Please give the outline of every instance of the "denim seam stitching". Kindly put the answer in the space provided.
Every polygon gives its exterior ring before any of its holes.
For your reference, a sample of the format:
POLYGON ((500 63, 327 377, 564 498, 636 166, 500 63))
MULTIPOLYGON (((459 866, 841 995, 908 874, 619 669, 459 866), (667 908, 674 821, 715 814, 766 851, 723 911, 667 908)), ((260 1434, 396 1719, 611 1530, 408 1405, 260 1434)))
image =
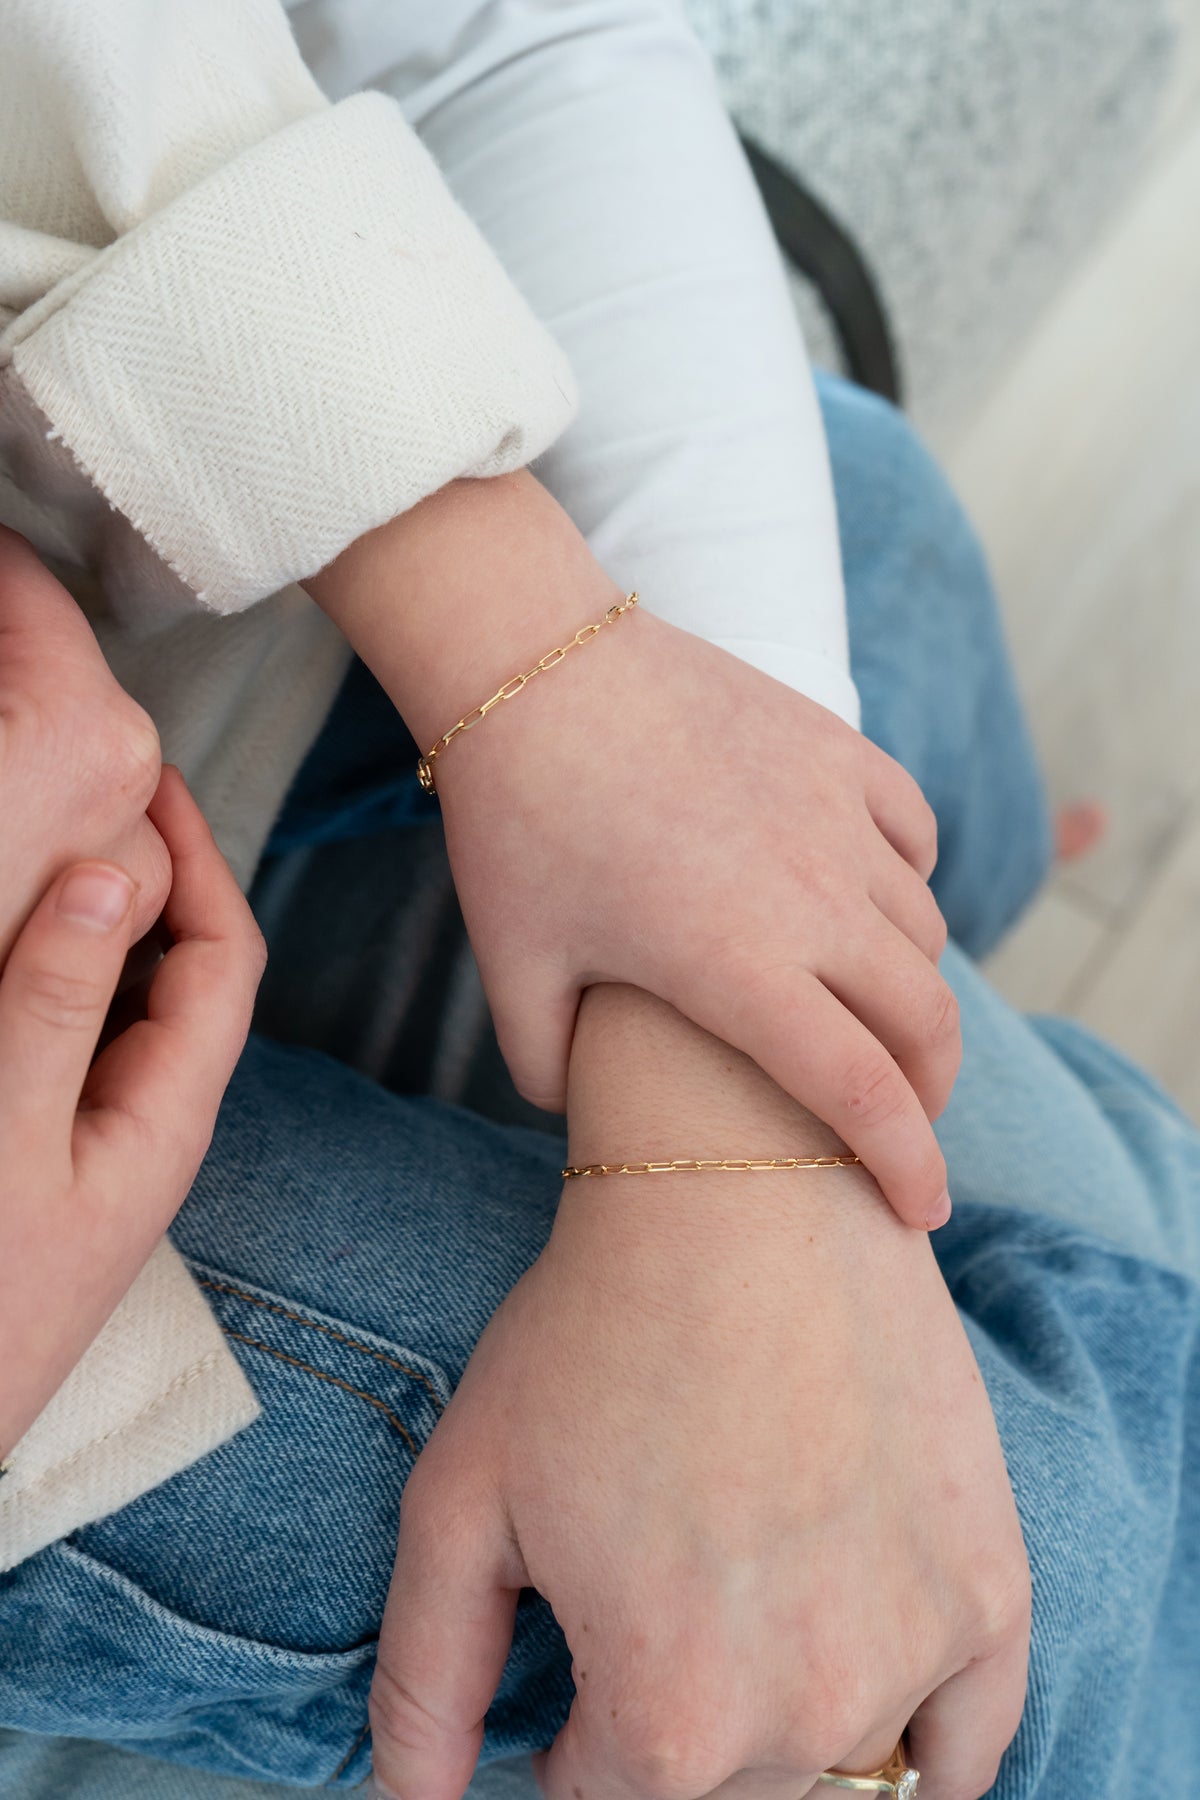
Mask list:
POLYGON ((254 1348, 315 1377, 331 1384, 364 1401, 381 1412, 402 1436, 415 1458, 419 1453, 413 1438, 397 1415, 381 1400, 329 1373, 318 1369, 271 1346, 222 1325, 225 1335, 243 1344, 254 1348))
POLYGON ((336 1781, 347 1768, 365 1741, 371 1730, 369 1718, 347 1753, 329 1778, 330 1782, 336 1781))
POLYGON ((197 1278, 200 1287, 227 1294, 288 1320, 316 1330, 345 1345, 377 1360, 421 1382, 427 1389, 439 1413, 444 1410, 444 1403, 429 1379, 423 1372, 356 1341, 328 1326, 282 1307, 250 1295, 231 1285, 206 1278, 197 1278))
POLYGON ((23 1502, 29 1495, 99 1447, 140 1424, 182 1389, 207 1374, 217 1364, 216 1352, 209 1352, 197 1363, 174 1379, 139 1411, 54 1464, 25 1486, 10 1490, 0 1502, 0 1514, 23 1502))

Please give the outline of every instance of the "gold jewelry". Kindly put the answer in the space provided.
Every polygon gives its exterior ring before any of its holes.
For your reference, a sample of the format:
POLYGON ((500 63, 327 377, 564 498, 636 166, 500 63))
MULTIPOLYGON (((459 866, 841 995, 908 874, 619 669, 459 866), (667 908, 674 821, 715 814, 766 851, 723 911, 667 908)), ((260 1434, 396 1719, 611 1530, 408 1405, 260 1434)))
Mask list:
POLYGON ((624 601, 609 608, 602 619, 581 628, 568 644, 551 649, 533 668, 506 681, 497 692, 454 724, 417 763, 417 774, 423 790, 431 795, 436 793, 432 764, 434 760, 459 733, 470 729, 477 724, 499 703, 515 696, 535 676, 555 666, 572 649, 586 643, 607 625, 614 623, 625 613, 638 604, 639 594, 635 591, 627 595, 624 601))
POLYGON ((860 1793, 892 1795, 897 1800, 915 1800, 919 1783, 919 1772, 907 1766, 905 1745, 902 1738, 881 1770, 871 1774, 855 1776, 834 1770, 821 1773, 818 1777, 818 1783, 860 1793))
POLYGON ((829 1156, 751 1159, 677 1159, 668 1161, 570 1166, 561 1169, 562 1179, 618 1175, 643 1175, 679 1172, 794 1170, 857 1166, 862 1160, 856 1155, 845 1154, 829 1156))

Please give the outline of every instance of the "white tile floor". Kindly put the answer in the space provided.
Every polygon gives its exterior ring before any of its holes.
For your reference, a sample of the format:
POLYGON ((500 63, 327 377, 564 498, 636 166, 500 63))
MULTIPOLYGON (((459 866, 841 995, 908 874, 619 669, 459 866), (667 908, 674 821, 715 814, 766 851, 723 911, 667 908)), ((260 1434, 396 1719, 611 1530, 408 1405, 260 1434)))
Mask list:
POLYGON ((1028 917, 993 960, 990 971, 1003 992, 1023 1007, 1071 1012, 1138 1057, 1200 1119, 1200 0, 1188 0, 1185 53, 1162 128, 1136 188, 1086 262, 1006 370, 971 428, 939 447, 989 549, 1054 799, 1097 797, 1111 810, 1108 839, 1090 858, 1058 872, 1028 917))

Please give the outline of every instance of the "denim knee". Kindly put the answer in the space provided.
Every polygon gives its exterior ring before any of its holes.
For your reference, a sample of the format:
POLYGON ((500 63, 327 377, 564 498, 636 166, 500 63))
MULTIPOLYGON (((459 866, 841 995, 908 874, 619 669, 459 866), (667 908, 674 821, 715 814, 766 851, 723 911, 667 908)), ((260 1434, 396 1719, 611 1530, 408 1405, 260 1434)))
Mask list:
POLYGON ((831 454, 846 586, 852 671, 862 700, 863 731, 915 776, 938 818, 939 862, 932 884, 953 936, 974 956, 985 955, 1036 892, 1050 863, 1051 829, 1043 782, 1008 652, 1000 610, 982 547, 949 483, 911 425, 895 407, 844 382, 821 377, 818 386, 831 454))

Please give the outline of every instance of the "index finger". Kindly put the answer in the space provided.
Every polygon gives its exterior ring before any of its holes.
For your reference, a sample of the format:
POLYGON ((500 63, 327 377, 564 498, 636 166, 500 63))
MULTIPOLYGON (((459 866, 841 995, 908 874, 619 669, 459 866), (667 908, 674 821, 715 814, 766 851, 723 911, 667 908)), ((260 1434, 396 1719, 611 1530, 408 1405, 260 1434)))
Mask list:
POLYGON ((160 1186, 190 1185, 209 1141, 221 1099, 246 1039, 266 953, 252 913, 178 770, 168 767, 148 813, 172 856, 173 881, 164 916, 173 941, 155 975, 147 998, 147 1015, 111 1043, 94 1065, 83 1093, 87 1106, 76 1126, 76 1168, 101 1157, 110 1174, 115 1153, 125 1158, 124 1173, 133 1173, 129 1150, 136 1145, 136 1160, 160 1186))

